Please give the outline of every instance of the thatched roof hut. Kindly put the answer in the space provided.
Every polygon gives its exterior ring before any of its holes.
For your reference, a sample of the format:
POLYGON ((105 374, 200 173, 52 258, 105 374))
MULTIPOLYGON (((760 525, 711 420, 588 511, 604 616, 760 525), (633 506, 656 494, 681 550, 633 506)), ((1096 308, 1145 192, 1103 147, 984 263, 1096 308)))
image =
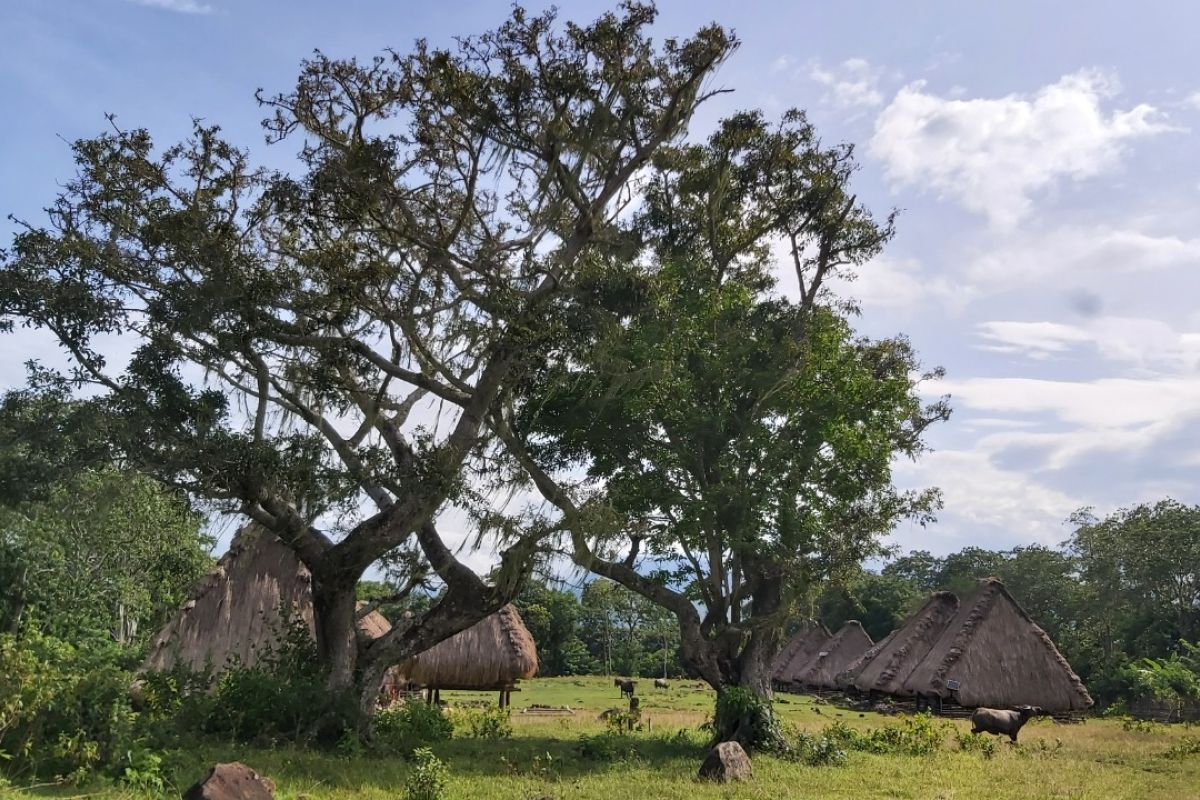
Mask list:
POLYGON ((872 647, 873 642, 858 620, 851 620, 844 624, 799 671, 793 681, 804 686, 821 689, 836 689, 836 677, 861 655, 872 647))
POLYGON ((835 683, 839 689, 846 689, 851 687, 864 667, 878 655, 881 650, 887 646, 897 634, 898 630, 893 630, 852 662, 840 673, 835 678, 835 683))
POLYGON ((905 695, 904 681, 931 649, 959 610, 959 600, 952 592, 934 592, 926 602, 895 634, 879 651, 871 661, 863 666, 853 683, 856 688, 865 692, 878 692, 891 695, 905 695))
MULTIPOLYGON (((199 672, 211 666, 215 675, 231 664, 253 666, 285 630, 288 619, 304 623, 315 638, 310 572, 288 546, 263 528, 252 524, 237 532, 229 550, 154 640, 141 671, 165 671, 178 668, 199 672)), ((373 611, 358 622, 361 633, 376 638, 391 629, 387 619, 373 611)))
POLYGON ((952 700, 965 707, 1010 707, 1029 704, 1054 712, 1081 711, 1094 704, 1082 682, 1048 636, 1014 600, 999 580, 988 578, 980 582, 980 589, 971 601, 963 605, 926 656, 909 675, 904 685, 909 692, 952 700))
POLYGON ((409 660, 401 663, 396 669, 402 679, 428 689, 507 690, 520 680, 533 677, 539 668, 535 642, 514 606, 506 605, 494 614, 409 660))
POLYGON ((822 623, 812 620, 805 620, 799 629, 783 647, 772 662, 772 672, 773 680, 780 683, 788 683, 793 681, 800 668, 814 657, 831 635, 828 630, 822 623))

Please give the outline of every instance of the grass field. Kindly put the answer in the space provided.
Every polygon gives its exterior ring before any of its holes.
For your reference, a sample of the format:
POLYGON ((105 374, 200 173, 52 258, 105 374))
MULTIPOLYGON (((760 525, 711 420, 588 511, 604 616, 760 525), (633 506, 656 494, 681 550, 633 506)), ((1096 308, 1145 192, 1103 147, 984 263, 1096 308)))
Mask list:
MULTIPOLYGON (((1159 726, 1147 731, 1125 730, 1118 721, 1094 720, 1069 726, 1038 719, 1022 730, 1020 748, 1002 745, 991 759, 958 750, 951 728, 941 750, 930 756, 876 755, 852 751, 845 766, 811 767, 763 755, 755 756, 753 782, 723 787, 697 781, 694 776, 705 751, 705 736, 698 728, 712 707, 712 691, 676 681, 669 691, 653 690, 651 681, 640 681, 639 694, 651 730, 634 734, 638 757, 612 764, 585 759, 578 752, 579 737, 604 731, 596 713, 623 704, 610 680, 592 677, 529 680, 513 698, 513 737, 502 741, 455 739, 433 747, 452 775, 446 797, 527 800, 544 797, 607 800, 735 798, 904 798, 943 800, 1029 798, 1068 798, 1089 799, 1200 798, 1200 753, 1172 758, 1166 752, 1186 735, 1199 736, 1200 730, 1159 726), (519 712, 531 704, 571 707, 574 715, 542 718, 519 712)), ((210 744, 172 756, 168 763, 172 783, 182 790, 215 761, 241 760, 277 781, 279 798, 299 800, 350 798, 401 800, 408 764, 399 757, 366 756, 342 757, 291 748, 268 750, 210 744)), ((777 709, 787 722, 815 733, 835 719, 860 728, 886 726, 893 718, 838 709, 805 696, 782 695, 777 709)), ((105 800, 139 795, 100 784, 89 789, 40 788, 17 793, 27 796, 83 796, 105 800)), ((447 691, 443 701, 491 700, 496 696, 447 691)), ((966 721, 947 721, 947 725, 967 729, 966 721)))

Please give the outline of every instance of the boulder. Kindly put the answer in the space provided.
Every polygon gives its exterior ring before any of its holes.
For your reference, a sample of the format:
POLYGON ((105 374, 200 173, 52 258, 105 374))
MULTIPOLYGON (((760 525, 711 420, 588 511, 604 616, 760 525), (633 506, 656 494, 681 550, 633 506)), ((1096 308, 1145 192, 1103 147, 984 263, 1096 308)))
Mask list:
POLYGON ((273 782, 240 762, 216 764, 206 776, 183 793, 183 800, 273 800, 275 787, 273 782))
POLYGON ((747 753, 739 743, 732 741, 719 743, 711 749, 699 770, 699 778, 721 782, 740 781, 749 780, 752 776, 751 762, 747 753))

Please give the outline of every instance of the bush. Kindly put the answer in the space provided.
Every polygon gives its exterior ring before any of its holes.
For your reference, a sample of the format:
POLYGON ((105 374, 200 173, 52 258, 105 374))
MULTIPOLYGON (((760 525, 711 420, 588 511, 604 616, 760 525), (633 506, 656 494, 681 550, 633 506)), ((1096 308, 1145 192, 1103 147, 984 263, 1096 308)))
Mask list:
POLYGON ((838 739, 825 734, 814 734, 806 732, 800 732, 795 737, 789 754, 791 758, 810 766, 840 766, 845 764, 848 759, 847 753, 842 743, 838 739))
POLYGON ((447 766, 428 748, 422 747, 413 751, 413 766, 405 781, 405 800, 439 800, 444 793, 449 778, 447 766))
POLYGON ((120 649, 101 641, 85 649, 32 632, 20 639, 5 634, 0 638, 0 725, 0 751, 4 770, 11 779, 80 779, 97 770, 120 776, 124 755, 143 746, 138 740, 129 694, 131 675, 120 665, 120 649))
POLYGON ((998 740, 991 735, 957 732, 956 737, 959 750, 965 752, 977 752, 985 759, 991 759, 998 752, 998 740))
POLYGON ((757 749, 771 751, 781 751, 787 748, 780 725, 769 700, 760 697, 747 687, 735 686, 726 688, 718 694, 713 718, 710 724, 714 737, 714 742, 738 741, 748 752, 757 749))
POLYGON ((374 737, 373 746, 377 749, 406 756, 430 744, 451 739, 454 729, 453 723, 442 711, 440 707, 413 700, 377 713, 374 722, 374 737))
POLYGON ((510 738, 513 732, 509 709, 494 706, 489 706, 484 708, 466 707, 455 708, 451 710, 450 716, 455 734, 468 738, 495 740, 510 738))
POLYGON ((634 737, 621 730, 609 730, 595 735, 581 735, 576 746, 578 753, 586 759, 611 763, 636 759, 638 750, 634 737))
POLYGON ((1181 758, 1193 755, 1200 755, 1200 737, 1190 736, 1183 736, 1177 743, 1173 745, 1166 751, 1165 756, 1174 759, 1181 758))
POLYGON ((319 661, 315 646, 307 627, 301 620, 293 619, 272 639, 275 643, 259 652, 255 666, 229 665, 219 678, 215 692, 206 700, 202 693, 188 692, 186 703, 191 703, 191 714, 181 715, 198 721, 201 731, 227 737, 234 741, 268 745, 284 742, 303 742, 335 747, 347 731, 355 728, 358 711, 356 698, 350 693, 332 696, 327 687, 327 675, 319 661))
MULTIPOLYGON (((933 754, 942 747, 948 723, 935 721, 930 714, 919 714, 902 720, 897 723, 878 728, 861 731, 850 727, 842 722, 836 722, 823 729, 821 735, 843 749, 883 754, 920 756, 933 754)), ((801 737, 811 735, 801 733, 801 737)), ((803 749, 800 744, 795 749, 803 749)))

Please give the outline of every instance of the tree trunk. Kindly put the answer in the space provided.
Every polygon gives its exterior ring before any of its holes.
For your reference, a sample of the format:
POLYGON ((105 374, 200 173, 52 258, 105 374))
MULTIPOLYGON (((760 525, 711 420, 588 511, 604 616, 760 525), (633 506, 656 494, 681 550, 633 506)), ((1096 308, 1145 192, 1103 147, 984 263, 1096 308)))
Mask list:
POLYGON ((357 664, 356 581, 319 579, 314 571, 312 584, 315 629, 318 653, 322 663, 328 669, 327 686, 331 693, 349 691, 355 687, 355 673, 357 664))

